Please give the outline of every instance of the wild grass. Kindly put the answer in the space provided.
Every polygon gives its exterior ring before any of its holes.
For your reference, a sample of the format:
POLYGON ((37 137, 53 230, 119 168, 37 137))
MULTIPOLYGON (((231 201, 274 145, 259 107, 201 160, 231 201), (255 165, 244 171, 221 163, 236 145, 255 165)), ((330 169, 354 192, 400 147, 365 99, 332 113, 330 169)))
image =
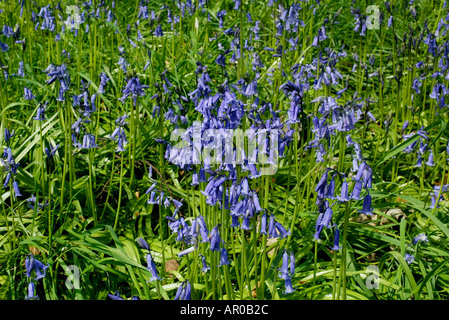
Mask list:
MULTIPOLYGON (((138 297, 142 299, 257 300, 349 299, 360 300, 446 300, 449 294, 448 207, 444 198, 448 183, 448 119, 449 13, 445 2, 428 0, 402 1, 205 1, 59 1, 0 1, 1 50, 0 55, 0 147, 3 154, 0 194, 0 299, 11 300, 30 298, 29 283, 35 284, 35 296, 42 300, 101 299, 138 297), (245 165, 235 166, 235 179, 230 179, 231 171, 212 163, 205 182, 191 183, 204 164, 183 165, 184 156, 168 157, 170 135, 197 122, 217 128, 219 123, 229 129, 272 128, 277 120, 282 127, 281 138, 290 137, 274 174, 254 176, 245 165), (231 227, 236 204, 256 194, 261 210, 248 210, 238 217, 238 226, 231 227), (46 266, 44 278, 26 272, 31 254, 46 266), (264 218, 271 218, 285 228, 286 233, 261 233, 264 218), (251 196, 241 195, 231 207, 231 188, 247 180, 251 196), (217 199, 204 190, 217 177, 227 178, 216 187, 217 199), (50 65, 66 67, 52 83, 50 65), (197 235, 200 216, 207 226, 206 239, 197 235), (319 225, 327 209, 333 210, 330 224, 319 225), (360 214, 369 194, 372 214, 360 214), (359 198, 354 196, 357 182, 365 184, 359 198), (216 250, 210 250, 217 233, 221 239, 216 250), (340 191, 347 182, 350 200, 340 191), (335 195, 328 193, 333 178, 335 183, 335 195), (219 115, 219 104, 227 105, 223 115, 219 115), (26 100, 25 87, 35 96, 26 100), (327 171, 322 189, 317 187, 327 171), (196 234, 190 239, 182 230, 196 234), (45 105, 45 118, 38 117, 45 105), (242 227, 247 214, 249 227, 242 227), (368 167, 358 175, 362 163, 368 167), (224 54, 224 64, 216 59, 224 54), (234 95, 230 103, 225 93, 234 95), (210 270, 204 270, 203 258, 210 270)), ((248 140, 242 148, 248 152, 248 140)))

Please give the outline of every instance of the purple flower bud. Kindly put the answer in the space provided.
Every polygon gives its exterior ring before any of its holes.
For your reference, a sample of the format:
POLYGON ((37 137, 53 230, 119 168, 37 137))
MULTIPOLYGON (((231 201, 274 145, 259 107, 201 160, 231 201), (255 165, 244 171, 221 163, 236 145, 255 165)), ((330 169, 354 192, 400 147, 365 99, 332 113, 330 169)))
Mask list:
POLYGON ((191 298, 191 286, 188 280, 186 281, 181 283, 181 285, 179 286, 175 296, 174 300, 190 300, 191 298))
POLYGON ((27 300, 37 300, 40 298, 36 295, 35 294, 35 286, 34 282, 30 282, 28 286, 28 293, 26 297, 24 298, 27 300))
POLYGON ((227 251, 223 246, 220 252, 221 253, 220 258, 220 262, 219 266, 227 265, 231 264, 230 263, 228 259, 228 253, 227 251))
POLYGON ((150 251, 150 249, 149 245, 143 238, 139 237, 136 241, 137 241, 141 248, 145 249, 149 251, 150 251))
POLYGON ((291 279, 291 277, 287 277, 285 280, 285 291, 284 289, 283 294, 289 294, 294 292, 296 290, 293 287, 291 279))
POLYGON ((428 158, 427 162, 426 163, 427 165, 433 167, 435 164, 433 158, 434 156, 432 152, 430 152, 428 158))
POLYGON ((368 215, 372 215, 372 213, 371 198, 370 194, 368 194, 364 197, 363 206, 362 210, 357 210, 362 214, 368 215))
POLYGON ((148 253, 146 257, 147 263, 147 268, 151 273, 151 277, 150 281, 161 280, 163 280, 158 276, 156 267, 154 262, 150 253, 148 253))
POLYGON ((355 183, 352 194, 351 193, 351 198, 354 200, 361 200, 360 195, 362 188, 362 182, 356 180, 355 183))
POLYGON ((45 277, 46 273, 46 269, 50 266, 49 265, 45 265, 40 261, 34 258, 33 254, 29 254, 25 260, 26 273, 27 277, 31 278, 31 272, 34 270, 36 277, 34 280, 38 280, 45 277))
POLYGON ((266 236, 267 232, 267 215, 268 214, 264 213, 261 218, 260 231, 261 234, 265 234, 266 236))
POLYGON ((285 279, 289 277, 289 256, 288 252, 284 249, 284 251, 282 259, 282 267, 278 269, 280 272, 279 277, 283 279, 285 279))
POLYGON ((20 193, 18 185, 16 180, 13 181, 14 197, 21 196, 23 195, 20 193))
POLYGON ((342 184, 341 189, 341 195, 338 197, 337 197, 340 202, 344 202, 352 200, 351 199, 348 194, 348 184, 345 178, 342 184))

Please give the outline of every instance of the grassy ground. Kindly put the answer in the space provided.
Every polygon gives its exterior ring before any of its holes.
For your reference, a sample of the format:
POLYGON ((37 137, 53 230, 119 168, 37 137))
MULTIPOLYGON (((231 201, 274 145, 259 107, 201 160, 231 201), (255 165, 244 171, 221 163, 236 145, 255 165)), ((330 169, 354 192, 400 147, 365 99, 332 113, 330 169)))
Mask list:
MULTIPOLYGON (((0 1, 0 89, 0 147, 3 154, 0 211, 0 299, 15 300, 37 297, 44 299, 125 299, 271 299, 442 300, 448 298, 448 210, 446 197, 449 150, 447 120, 449 67, 449 12, 444 1, 256 1, 69 1, 7 1, 0 1), (273 172, 263 171, 263 161, 252 167, 247 162, 224 166, 214 163, 208 168, 208 155, 193 163, 178 143, 181 135, 188 142, 195 127, 202 132, 206 129, 277 130, 278 145, 271 136, 267 153, 280 152, 273 172)), ((230 145, 236 152, 249 151, 250 139, 230 145)), ((210 139, 203 135, 198 144, 205 149, 210 139)), ((264 153, 259 140, 258 153, 264 153)))

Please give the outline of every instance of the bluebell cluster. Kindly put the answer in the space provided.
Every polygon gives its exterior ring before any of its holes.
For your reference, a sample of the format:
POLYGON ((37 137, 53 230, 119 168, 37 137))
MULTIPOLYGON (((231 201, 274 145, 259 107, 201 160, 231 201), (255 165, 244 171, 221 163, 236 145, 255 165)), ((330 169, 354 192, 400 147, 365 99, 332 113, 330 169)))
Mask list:
MULTIPOLYGON (((277 165, 278 157, 283 158, 294 145, 298 129, 310 130, 312 138, 304 143, 304 151, 313 152, 318 165, 331 163, 337 140, 352 154, 352 167, 349 172, 342 172, 332 167, 325 167, 315 188, 317 212, 314 239, 318 241, 325 228, 334 230, 334 250, 340 250, 340 231, 334 213, 335 206, 346 205, 353 201, 362 201, 359 213, 369 215, 373 213, 371 190, 373 186, 373 171, 368 160, 363 157, 361 145, 354 133, 359 123, 379 123, 370 108, 371 100, 362 98, 357 91, 347 99, 348 81, 341 72, 343 63, 352 63, 352 74, 362 69, 367 79, 377 78, 384 87, 384 77, 376 65, 375 55, 369 55, 367 63, 354 52, 350 54, 345 46, 335 49, 328 47, 330 29, 337 21, 339 12, 323 21, 311 39, 311 49, 316 53, 308 63, 298 62, 286 71, 283 61, 287 53, 306 50, 299 41, 298 32, 306 26, 301 16, 305 0, 285 6, 276 0, 268 0, 267 7, 273 7, 276 42, 259 52, 255 49, 261 40, 262 23, 243 10, 241 0, 235 0, 231 10, 241 12, 248 27, 248 36, 241 37, 242 28, 226 24, 231 13, 220 9, 213 18, 205 0, 172 1, 182 14, 174 15, 172 6, 164 4, 157 13, 141 0, 136 23, 126 25, 126 45, 117 47, 118 59, 113 61, 126 77, 119 100, 123 105, 129 101, 135 108, 151 88, 142 82, 140 76, 131 72, 132 58, 126 48, 146 48, 143 32, 147 27, 157 43, 170 32, 177 34, 176 25, 188 15, 192 16, 198 11, 207 16, 210 23, 215 17, 220 31, 211 40, 223 37, 209 67, 200 61, 196 62, 194 87, 182 93, 171 82, 166 70, 159 75, 160 79, 155 85, 157 93, 150 98, 154 103, 152 117, 169 121, 173 133, 184 143, 182 147, 160 136, 156 141, 165 147, 164 159, 191 174, 190 186, 199 188, 208 206, 216 206, 228 214, 230 228, 248 231, 256 228, 260 236, 285 239, 293 233, 260 203, 256 182, 263 176, 263 167, 256 159, 265 158, 268 165, 277 165), (248 143, 258 142, 251 155, 246 148, 223 143, 232 139, 231 130, 248 130, 248 143), (274 106, 269 96, 266 100, 262 88, 265 84, 273 85, 288 103, 274 106), (208 135, 211 129, 223 132, 222 140, 208 135), (197 112, 197 120, 188 119, 187 111, 192 108, 197 112), (235 82, 230 75, 236 64, 238 70, 235 82), (202 152, 209 148, 215 150, 213 157, 202 152), (230 162, 219 161, 227 155, 231 155, 230 162), (310 119, 311 128, 301 128, 310 119), (312 91, 314 98, 306 108, 312 91), (159 15, 166 12, 165 22, 159 15), (243 61, 250 62, 246 71, 243 61), (263 76, 267 64, 271 66, 263 76)), ((66 62, 59 64, 50 63, 43 71, 47 77, 45 85, 58 91, 56 101, 79 108, 77 116, 70 128, 72 146, 81 150, 97 148, 98 142, 91 125, 93 115, 97 110, 98 97, 107 92, 110 79, 106 73, 100 73, 98 92, 91 93, 91 83, 81 80, 80 90, 76 95, 69 71, 70 51, 61 52, 66 62)), ((426 24, 420 34, 406 34, 396 53, 400 57, 407 46, 418 47, 422 42, 435 62, 418 61, 415 66, 416 73, 411 86, 412 100, 422 95, 424 80, 431 79, 434 83, 429 96, 435 103, 436 113, 448 107, 449 42, 445 37, 449 28, 449 14, 440 19, 434 31, 426 24)), ((178 257, 197 251, 198 243, 207 243, 210 251, 220 253, 220 266, 229 265, 228 245, 221 237, 223 222, 207 226, 207 217, 199 215, 187 221, 181 213, 183 203, 154 182, 146 191, 147 203, 175 209, 166 219, 170 231, 176 235, 176 241, 188 246, 178 257)), ((81 3, 80 14, 70 16, 58 27, 56 17, 62 10, 61 5, 31 6, 30 13, 35 31, 41 30, 53 34, 56 43, 69 33, 76 37, 82 32, 89 33, 91 20, 104 20, 119 30, 114 2, 99 1, 97 7, 89 0, 81 3)), ((401 132, 402 142, 420 136, 403 150, 406 154, 417 153, 416 167, 435 166, 433 147, 424 126, 409 129, 409 123, 404 121, 401 132)), ((15 133, 5 129, 4 138, 6 144, 1 161, 6 173, 3 188, 13 187, 14 197, 22 196, 16 177, 19 164, 15 160, 9 142, 15 133)), ((125 113, 115 120, 115 127, 108 137, 117 144, 115 152, 125 152, 128 144, 126 133, 129 115, 125 113)), ((33 119, 41 123, 47 120, 49 101, 41 101, 37 88, 23 85, 23 100, 39 103, 33 119)), ((293 293, 292 278, 295 272, 294 252, 285 250, 279 277, 285 281, 285 294, 293 293)), ((1 30, 0 51, 7 52, 16 44, 27 45, 20 37, 20 30, 4 24, 1 30)), ((351 7, 350 12, 354 18, 354 35, 365 38, 369 27, 368 18, 359 8, 351 7)), ((31 255, 26 260, 27 277, 35 272, 37 280, 45 276, 45 266, 31 255)), ((380 28, 395 28, 392 6, 388 0, 379 18, 380 28)), ((160 280, 148 243, 139 238, 138 243, 147 251, 146 260, 152 281, 160 280)), ((4 79, 10 82, 12 77, 27 78, 23 61, 19 61, 17 71, 2 65, 4 79)), ((449 185, 433 186, 430 196, 432 209, 437 207, 449 185)), ((175 299, 190 299, 192 286, 187 280, 179 286, 175 299)), ((33 194, 27 201, 29 207, 38 211, 44 209, 48 202, 39 203, 33 194)), ((53 158, 60 147, 58 143, 44 148, 48 159, 53 158)), ((35 299, 35 286, 33 280, 29 283, 27 299, 35 299)), ((399 84, 403 83, 403 71, 399 69, 391 79, 399 84)), ((210 270, 206 257, 200 254, 203 272, 210 270)), ((387 131, 393 122, 390 116, 381 123, 387 131)), ((151 65, 151 51, 147 50, 148 59, 142 71, 151 65)), ((26 7, 25 0, 19 0, 21 17, 26 7)), ((417 15, 411 1, 406 6, 413 16, 417 15)), ((320 2, 307 6, 315 14, 320 2)), ((108 296, 115 300, 123 299, 116 293, 108 296)), ((413 242, 428 240, 422 236, 413 242)))
POLYGON ((48 264, 46 265, 34 257, 34 255, 30 253, 27 256, 25 260, 26 276, 30 281, 28 285, 28 293, 25 300, 36 300, 40 298, 36 295, 35 288, 35 282, 45 277, 46 275, 46 270, 49 266, 48 264), (33 279, 33 273, 35 276, 33 279))

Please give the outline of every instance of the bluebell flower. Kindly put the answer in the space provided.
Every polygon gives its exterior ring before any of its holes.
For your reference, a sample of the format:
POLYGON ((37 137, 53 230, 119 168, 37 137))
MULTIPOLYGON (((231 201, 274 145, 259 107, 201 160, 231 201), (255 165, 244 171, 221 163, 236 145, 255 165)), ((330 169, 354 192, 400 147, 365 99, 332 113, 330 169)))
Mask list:
POLYGON ((324 206, 325 210, 320 222, 320 224, 327 228, 331 228, 331 224, 333 213, 332 207, 330 206, 328 201, 327 200, 324 202, 324 206))
POLYGON ((100 83, 98 93, 104 93, 104 88, 109 80, 110 80, 107 75, 103 72, 100 75, 100 83))
POLYGON ((227 265, 231 264, 230 263, 228 259, 228 253, 224 246, 223 246, 221 250, 220 251, 220 262, 219 266, 227 265))
POLYGON ((51 77, 45 83, 49 85, 59 79, 63 81, 66 85, 69 84, 69 80, 68 82, 69 76, 67 71, 67 67, 64 64, 60 65, 56 65, 50 64, 43 72, 47 74, 48 77, 51 77))
POLYGON ((128 40, 132 46, 132 47, 136 48, 138 46, 130 39, 128 39, 128 40))
POLYGON ((448 185, 443 185, 442 190, 440 186, 434 186, 432 192, 430 192, 431 198, 431 204, 430 208, 432 209, 436 206, 438 208, 437 204, 442 200, 444 200, 444 196, 443 196, 442 192, 446 192, 447 190, 448 185), (438 196, 438 201, 437 199, 438 196))
POLYGON ((334 200, 336 199, 335 194, 335 176, 334 174, 331 178, 331 179, 328 186, 327 185, 326 189, 327 190, 325 196, 327 199, 334 200))
POLYGON ((260 23, 260 21, 256 21, 254 27, 252 27, 251 26, 250 31, 254 33, 254 40, 260 40, 259 32, 261 29, 259 25, 260 23))
POLYGON ((194 246, 190 247, 182 251, 177 254, 179 256, 177 257, 181 257, 187 254, 195 251, 197 249, 195 248, 197 247, 194 246))
POLYGON ((422 233, 418 234, 418 235, 414 237, 412 241, 413 245, 415 245, 420 242, 423 242, 428 243, 428 239, 426 235, 424 234, 426 233, 422 233))
POLYGON ((413 88, 418 95, 420 92, 419 87, 420 89, 421 83, 418 78, 415 78, 412 85, 412 90, 413 88))
POLYGON ((278 232, 279 236, 279 237, 284 238, 288 237, 291 233, 291 232, 286 230, 284 226, 279 222, 277 222, 276 221, 275 226, 278 232))
POLYGON ((222 10, 216 13, 218 14, 216 15, 219 20, 219 28, 223 29, 223 21, 224 17, 227 13, 226 10, 222 10))
POLYGON ((282 260, 282 264, 281 268, 277 269, 280 271, 279 276, 280 278, 285 279, 291 277, 294 273, 295 266, 295 262, 293 253, 289 253, 285 248, 283 253, 282 260))
POLYGON ((191 286, 188 280, 182 282, 180 286, 178 287, 174 300, 191 300, 191 286))
POLYGON ((82 149, 90 149, 95 148, 97 147, 95 135, 88 133, 86 133, 83 138, 83 141, 81 146, 79 147, 82 149))
POLYGON ((133 77, 129 79, 128 79, 126 84, 123 90, 122 89, 123 95, 119 100, 123 103, 130 95, 132 97, 134 102, 134 106, 136 106, 137 100, 137 98, 145 95, 145 93, 144 89, 148 88, 150 86, 146 85, 142 85, 138 77, 133 77))
POLYGON ((421 155, 419 154, 418 153, 417 162, 414 167, 422 167, 422 161, 423 159, 421 155))
POLYGON ((50 148, 46 147, 45 150, 45 152, 48 158, 50 158, 54 157, 55 154, 59 147, 59 144, 55 146, 51 145, 50 144, 50 148))
POLYGON ((11 27, 5 24, 3 27, 2 31, 3 35, 4 35, 8 38, 9 38, 14 35, 14 29, 11 27))
POLYGON ((293 252, 290 252, 289 256, 290 264, 290 274, 293 276, 295 272, 295 258, 293 252))
POLYGON ((139 12, 137 18, 140 19, 148 19, 151 17, 148 14, 148 10, 147 6, 140 6, 139 8, 139 12))
POLYGON ((115 292, 114 294, 109 294, 108 292, 108 297, 112 300, 126 300, 124 299, 120 296, 119 292, 115 292))
POLYGON ((197 219, 198 225, 199 225, 199 229, 202 240, 203 243, 208 242, 209 242, 209 232, 208 230, 203 216, 200 215, 197 219))
POLYGON ((125 120, 129 117, 129 116, 125 114, 114 121, 117 126, 114 130, 110 137, 112 140, 117 141, 118 146, 117 147, 116 152, 121 152, 125 151, 125 147, 128 142, 124 128, 124 126, 128 124, 125 120))
POLYGON ((332 248, 333 251, 337 251, 341 249, 341 246, 339 246, 340 235, 340 231, 337 226, 335 229, 334 236, 334 244, 332 248))
POLYGON ((251 230, 250 223, 250 216, 247 214, 243 214, 243 218, 242 223, 240 227, 241 229, 246 230, 251 230))
POLYGON ((26 297, 24 298, 27 300, 37 300, 40 298, 36 295, 35 294, 35 286, 34 282, 30 282, 28 285, 28 292, 26 297))
POLYGON ((27 277, 31 278, 31 273, 33 270, 36 276, 34 280, 38 280, 45 277, 46 273, 46 269, 50 266, 49 265, 45 265, 40 261, 36 259, 35 259, 33 254, 28 254, 25 260, 26 273, 27 277))
POLYGON ((342 184, 341 189, 341 195, 336 197, 341 202, 346 202, 351 200, 351 199, 348 194, 348 184, 345 178, 342 184))
POLYGON ((252 205, 254 206, 255 210, 255 212, 259 212, 263 210, 260 205, 258 196, 256 192, 253 192, 252 195, 252 205))
POLYGON ((9 47, 6 43, 2 43, 0 40, 0 49, 2 52, 6 52, 9 51, 9 47))
POLYGON ((320 235, 324 227, 323 223, 322 225, 322 220, 324 216, 324 212, 321 212, 318 216, 315 226, 315 234, 313 236, 316 241, 319 240, 320 235))
POLYGON ((325 27, 323 24, 320 29, 319 29, 317 34, 314 38, 312 42, 312 46, 317 47, 318 47, 319 43, 327 39, 327 36, 325 31, 325 27))
POLYGON ((32 92, 29 88, 25 87, 24 88, 24 99, 27 100, 32 100, 36 98, 32 93, 32 92))
POLYGON ((154 33, 155 36, 158 37, 162 37, 164 35, 161 25, 158 25, 155 30, 154 33))
POLYGON ((415 259, 416 258, 412 255, 407 253, 408 254, 405 254, 404 260, 409 264, 411 264, 415 259))
POLYGON ((163 280, 158 276, 156 267, 151 254, 149 252, 146 257, 147 263, 147 269, 151 272, 151 276, 150 281, 161 280, 163 280))
POLYGON ((279 238, 277 237, 283 238, 288 237, 291 233, 291 232, 286 230, 282 225, 282 224, 277 221, 276 220, 273 214, 271 214, 270 217, 268 228, 268 236, 271 238, 279 238))
POLYGON ((287 277, 286 279, 285 277, 285 291, 284 289, 283 294, 289 294, 294 292, 295 290, 292 284, 292 282, 291 277, 287 277))
POLYGON ((141 237, 140 237, 136 240, 140 247, 149 251, 150 251, 150 249, 149 245, 146 240, 145 240, 141 237))
MULTIPOLYGON (((30 195, 32 196, 26 200, 28 204, 28 207, 34 210, 36 205, 36 197, 34 195, 30 195)), ((38 202, 37 205, 37 212, 42 209, 49 204, 47 199, 43 204, 38 202)))
POLYGON ((4 139, 6 143, 8 143, 12 137, 13 137, 15 133, 13 130, 12 134, 8 128, 5 128, 4 131, 4 139))
POLYGON ((388 28, 392 26, 393 24, 393 15, 390 15, 389 19, 388 17, 387 28, 388 28))
POLYGON ((427 162, 425 163, 429 166, 433 167, 435 164, 433 159, 434 155, 433 155, 432 151, 430 151, 427 162))
POLYGON ((14 170, 13 164, 14 165, 15 163, 14 158, 13 160, 12 150, 10 147, 6 147, 3 152, 3 157, 2 162, 3 162, 5 167, 10 170, 14 170), (6 163, 4 162, 6 159, 6 163))
POLYGON ((24 64, 24 63, 25 62, 21 61, 19 63, 18 73, 17 71, 17 76, 21 77, 25 77, 24 64))
POLYGON ((15 197, 22 196, 22 194, 20 192, 17 181, 15 180, 13 180, 14 198, 15 197))
POLYGON ((210 270, 210 267, 208 266, 206 261, 206 257, 201 254, 199 255, 202 260, 202 267, 201 271, 204 272, 208 272, 206 271, 210 270))
POLYGON ((363 186, 361 181, 356 180, 354 185, 353 192, 351 194, 351 198, 354 200, 360 200, 360 194, 363 186))
POLYGON ((234 215, 231 211, 231 223, 230 227, 233 228, 240 227, 239 215, 235 214, 234 215))
POLYGON ((42 104, 38 107, 37 112, 35 117, 32 118, 35 120, 41 121, 46 120, 45 115, 46 107, 47 103, 46 102, 43 106, 42 104))
POLYGON ((220 249, 220 245, 221 241, 222 241, 220 237, 218 227, 219 229, 220 223, 211 230, 209 237, 210 241, 210 250, 213 251, 219 251, 220 249))
POLYGON ((324 191, 327 184, 328 172, 328 170, 325 170, 325 171, 321 177, 316 187, 315 188, 315 192, 320 192, 324 194, 324 191))
POLYGON ((5 179, 3 186, 4 188, 8 187, 9 182, 11 177, 11 172, 8 172, 5 179))
POLYGON ((404 121, 401 131, 401 134, 404 138, 404 133, 407 128, 409 124, 409 121, 405 120, 407 121, 404 121))
POLYGON ((129 64, 125 57, 121 56, 120 55, 119 60, 117 63, 120 67, 120 69, 122 69, 124 73, 127 73, 129 64))
POLYGON ((267 214, 265 213, 264 212, 261 218, 260 228, 260 232, 261 234, 265 234, 266 236, 267 232, 267 214))
MULTIPOLYGON (((5 180, 3 184, 3 188, 7 188, 11 179, 13 175, 17 174, 17 168, 19 167, 19 163, 16 163, 13 157, 11 148, 10 147, 6 147, 3 151, 3 159, 0 159, 7 172, 5 180)), ((17 182, 17 181, 13 180, 14 196, 16 197, 21 196, 17 182)))
POLYGON ((217 58, 216 57, 215 63, 224 68, 226 67, 226 55, 229 51, 230 50, 226 50, 224 53, 220 53, 217 58))
POLYGON ((370 215, 372 215, 372 211, 373 209, 371 205, 371 196, 369 193, 364 197, 363 206, 362 210, 358 210, 361 214, 370 215))
POLYGON ((192 175, 192 181, 191 185, 196 186, 194 185, 199 185, 198 174, 199 173, 195 172, 192 175))

